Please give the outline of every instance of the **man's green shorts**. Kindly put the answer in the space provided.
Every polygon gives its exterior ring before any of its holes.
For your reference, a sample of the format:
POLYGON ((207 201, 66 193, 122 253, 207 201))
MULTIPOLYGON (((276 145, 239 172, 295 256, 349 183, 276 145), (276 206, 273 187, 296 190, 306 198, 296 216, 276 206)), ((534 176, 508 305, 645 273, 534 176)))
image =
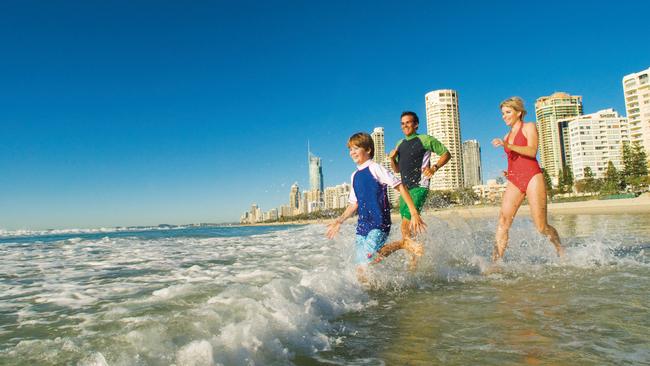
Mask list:
MULTIPOLYGON (((424 187, 416 187, 409 190, 409 193, 419 214, 426 200, 427 195, 429 190, 424 187)), ((411 219, 411 215, 408 207, 402 197, 400 197, 400 213, 402 218, 409 220, 411 219)))

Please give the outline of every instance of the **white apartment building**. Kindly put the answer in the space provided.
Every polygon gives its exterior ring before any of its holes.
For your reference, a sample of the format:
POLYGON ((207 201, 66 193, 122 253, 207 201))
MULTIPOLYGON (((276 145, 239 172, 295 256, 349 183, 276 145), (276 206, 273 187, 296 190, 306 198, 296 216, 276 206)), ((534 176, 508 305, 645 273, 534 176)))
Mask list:
POLYGON ((338 209, 347 207, 351 187, 348 183, 344 183, 333 187, 326 187, 324 195, 325 201, 325 209, 338 209))
POLYGON ((535 109, 539 139, 539 149, 541 166, 545 169, 556 185, 559 172, 565 164, 569 166, 571 162, 567 161, 568 139, 566 124, 558 121, 578 116, 583 114, 582 96, 572 96, 563 92, 557 92, 551 95, 538 98, 535 104, 535 109))
POLYGON ((589 166, 597 179, 604 178, 610 160, 619 171, 624 168, 623 159, 623 142, 630 142, 628 120, 617 113, 614 109, 610 108, 590 114, 580 116, 565 120, 568 126, 568 131, 571 161, 571 167, 575 181, 584 179, 584 169, 589 166))
POLYGON ((374 156, 373 160, 379 164, 382 164, 386 159, 385 139, 384 134, 384 127, 375 127, 373 131, 370 135, 374 143, 374 156))
POLYGON ((623 77, 623 85, 627 117, 629 125, 631 143, 638 142, 643 146, 648 158, 647 164, 650 168, 650 75, 650 68, 640 72, 627 75, 623 77))
POLYGON ((487 180, 487 184, 483 185, 476 185, 472 187, 475 194, 482 200, 492 202, 497 202, 501 200, 506 189, 507 183, 501 184, 497 183, 496 179, 487 180))
MULTIPOLYGON (((451 190, 463 187, 463 160, 462 153, 460 123, 457 91, 449 89, 433 90, 425 95, 427 133, 440 141, 449 151, 452 157, 450 161, 435 174, 431 180, 430 187, 433 190, 451 190)), ((435 162, 440 157, 433 153, 431 159, 435 162)))
POLYGON ((301 203, 301 195, 299 187, 297 183, 297 182, 291 186, 290 193, 289 207, 291 213, 287 216, 296 215, 300 213, 301 203))
POLYGON ((464 141, 462 145, 463 157, 463 165, 464 183, 465 187, 470 187, 482 184, 481 161, 481 151, 479 142, 476 139, 464 141))

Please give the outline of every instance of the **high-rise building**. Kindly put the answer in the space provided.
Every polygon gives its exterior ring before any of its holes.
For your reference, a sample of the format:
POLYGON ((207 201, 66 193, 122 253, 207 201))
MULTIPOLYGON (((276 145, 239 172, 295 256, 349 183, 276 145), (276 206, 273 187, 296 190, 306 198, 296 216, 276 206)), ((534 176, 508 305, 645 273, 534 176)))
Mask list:
POLYGON ((249 215, 250 223, 254 223, 261 222, 263 219, 262 211, 261 210, 257 205, 258 204, 253 203, 251 206, 250 217, 249 215))
POLYGON ((347 205, 348 199, 350 192, 350 185, 346 183, 332 187, 326 187, 324 194, 324 203, 326 209, 334 209, 345 208, 347 205))
MULTIPOLYGON (((286 217, 293 216, 294 210, 289 207, 289 205, 282 205, 280 208, 279 217, 286 217)), ((297 211, 297 207, 295 210, 297 211)))
POLYGON ((630 130, 630 138, 632 143, 637 142, 643 147, 648 157, 647 165, 650 167, 650 79, 650 68, 640 72, 627 75, 623 77, 623 85, 627 117, 630 130))
POLYGON ((296 181, 291 187, 290 195, 289 208, 292 215, 297 215, 300 211, 300 206, 301 196, 299 187, 296 181))
POLYGON ((604 178, 610 160, 619 171, 623 169, 622 149, 623 143, 630 141, 630 136, 627 119, 619 115, 615 110, 610 108, 593 113, 576 117, 567 121, 570 146, 571 168, 575 181, 584 179, 584 168, 589 167, 597 179, 604 178))
MULTIPOLYGON (((452 157, 450 161, 435 174, 431 180, 430 187, 433 190, 448 190, 457 189, 463 187, 463 163, 461 141, 460 123, 457 92, 449 89, 442 89, 429 92, 425 96, 426 113, 427 123, 427 133, 440 141, 449 151, 452 157)), ((439 158, 434 152, 431 157, 434 162, 439 158)))
POLYGON ((478 141, 474 139, 475 140, 468 140, 463 142, 462 147, 464 181, 465 187, 471 187, 482 184, 481 150, 478 141))
POLYGON ((307 212, 319 211, 324 205, 322 197, 323 197, 323 191, 317 190, 311 190, 304 192, 304 196, 306 200, 307 206, 307 212))
POLYGON ((382 164, 386 159, 385 141, 384 134, 384 127, 375 127, 372 133, 371 132, 371 137, 374 143, 374 156, 373 160, 379 164, 382 164))
POLYGON ((273 208, 268 211, 268 220, 273 221, 278 220, 279 216, 279 213, 277 208, 273 208))
POLYGON ((551 95, 538 98, 535 104, 535 110, 537 122, 538 136, 538 142, 540 154, 541 165, 547 172, 552 179, 557 182, 558 174, 564 165, 570 164, 567 157, 569 148, 567 124, 558 121, 578 116, 583 114, 582 96, 572 96, 563 92, 557 92, 551 95))
POLYGON ((318 190, 323 193, 323 182, 322 163, 320 158, 312 154, 308 146, 308 155, 309 171, 310 189, 311 191, 318 190))

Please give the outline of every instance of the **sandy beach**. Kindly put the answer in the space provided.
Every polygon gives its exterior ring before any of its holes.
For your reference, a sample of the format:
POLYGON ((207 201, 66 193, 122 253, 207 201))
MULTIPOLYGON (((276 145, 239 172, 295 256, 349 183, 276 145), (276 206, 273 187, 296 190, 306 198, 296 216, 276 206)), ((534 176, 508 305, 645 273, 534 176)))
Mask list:
MULTIPOLYGON (((549 215, 558 214, 613 214, 636 213, 650 213, 650 194, 647 193, 636 198, 601 200, 594 200, 575 202, 551 203, 548 206, 549 215)), ((463 217, 476 217, 497 216, 500 206, 483 206, 481 207, 456 207, 448 209, 424 212, 425 216, 431 215, 441 217, 455 216, 459 215, 463 217)), ((517 214, 529 215, 530 211, 528 205, 522 205, 517 214)))
MULTIPOLYGON (((549 215, 558 214, 589 214, 593 215, 610 214, 627 214, 650 213, 650 192, 635 198, 601 200, 597 199, 586 201, 573 202, 551 203, 548 206, 549 215)), ((465 218, 480 217, 497 217, 500 206, 496 205, 494 206, 458 206, 449 208, 423 211, 422 216, 426 217, 431 216, 443 218, 454 216, 460 216, 465 218)), ((326 224, 332 220, 326 219, 318 219, 316 220, 300 220, 296 221, 248 224, 231 225, 234 226, 264 226, 287 225, 326 224)), ((528 205, 524 204, 519 208, 518 215, 529 215, 530 211, 528 205)), ((399 222, 400 217, 398 213, 392 213, 393 222, 399 222)), ((352 218, 347 222, 354 222, 356 218, 352 218)))

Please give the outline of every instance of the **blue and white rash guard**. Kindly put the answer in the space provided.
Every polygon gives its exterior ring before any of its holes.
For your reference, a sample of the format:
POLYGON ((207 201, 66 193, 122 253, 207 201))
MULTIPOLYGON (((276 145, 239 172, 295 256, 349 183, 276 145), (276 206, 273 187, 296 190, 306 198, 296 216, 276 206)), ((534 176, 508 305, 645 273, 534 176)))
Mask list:
POLYGON ((371 160, 369 160, 358 166, 356 171, 352 174, 351 179, 352 189, 349 196, 349 203, 358 203, 358 221, 356 233, 365 237, 372 229, 378 229, 387 234, 390 232, 391 223, 390 210, 390 206, 387 193, 387 186, 394 188, 400 184, 400 180, 382 166, 371 160))

